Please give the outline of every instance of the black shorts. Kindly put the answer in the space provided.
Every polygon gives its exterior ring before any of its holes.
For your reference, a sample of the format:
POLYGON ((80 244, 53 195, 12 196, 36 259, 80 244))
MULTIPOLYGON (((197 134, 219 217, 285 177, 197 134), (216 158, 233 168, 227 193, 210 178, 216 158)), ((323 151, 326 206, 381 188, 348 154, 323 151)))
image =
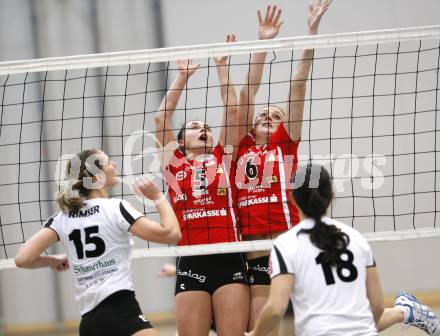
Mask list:
POLYGON ((212 295, 219 287, 229 284, 238 283, 248 285, 245 256, 241 253, 231 253, 229 254, 219 254, 179 257, 176 262, 176 281, 175 294, 188 291, 205 291, 212 295))
POLYGON ((254 259, 248 260, 248 272, 249 284, 250 286, 255 285, 270 285, 271 281, 270 277, 269 260, 269 256, 264 256, 254 259))
POLYGON ((143 315, 139 305, 135 297, 135 292, 128 290, 123 290, 114 293, 105 299, 92 310, 82 316, 79 329, 80 336, 106 336, 111 335, 126 336, 130 336, 139 331, 145 329, 153 328, 149 321, 143 315))

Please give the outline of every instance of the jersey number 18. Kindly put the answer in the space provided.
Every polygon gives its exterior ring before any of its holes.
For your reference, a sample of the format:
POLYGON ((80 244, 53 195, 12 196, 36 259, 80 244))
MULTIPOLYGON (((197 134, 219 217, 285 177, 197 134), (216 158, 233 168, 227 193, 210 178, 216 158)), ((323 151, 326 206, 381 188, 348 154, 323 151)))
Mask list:
MULTIPOLYGON (((336 268, 336 273, 339 279, 344 282, 351 282, 355 280, 358 276, 358 272, 356 268, 353 263, 354 257, 353 253, 349 249, 344 249, 339 252, 338 260, 340 264, 336 268), (347 256, 346 260, 342 259, 342 254, 347 256)), ((321 264, 325 279, 327 285, 331 285, 335 284, 335 280, 331 265, 325 262, 325 253, 321 252, 315 259, 317 265, 321 264)))

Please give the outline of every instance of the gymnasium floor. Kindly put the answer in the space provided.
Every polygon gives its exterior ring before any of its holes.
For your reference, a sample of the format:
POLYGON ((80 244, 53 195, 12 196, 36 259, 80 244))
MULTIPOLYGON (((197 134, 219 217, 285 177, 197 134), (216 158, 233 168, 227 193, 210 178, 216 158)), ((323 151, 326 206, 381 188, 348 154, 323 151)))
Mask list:
MULTIPOLYGON (((405 330, 402 329, 402 325, 396 325, 385 331, 380 333, 381 336, 425 336, 428 334, 416 328, 412 327, 405 330)), ((79 336, 75 333, 53 334, 46 334, 24 333, 16 334, 9 333, 3 334, 0 330, 0 336, 20 336, 26 336, 30 335, 35 336, 79 336)), ((279 336, 292 336, 293 334, 292 321, 288 319, 285 319, 282 324, 282 327, 279 336)), ((159 331, 161 336, 175 336, 175 325, 158 325, 157 328, 159 331)), ((438 307, 433 307, 437 314, 440 316, 440 306, 436 306, 438 307)), ((210 333, 210 336, 215 336, 215 333, 210 333)))
MULTIPOLYGON (((396 325, 392 327, 387 330, 380 333, 381 336, 426 336, 427 334, 423 331, 417 328, 413 327, 403 330, 402 328, 403 324, 401 325, 396 325)), ((293 336, 293 322, 289 319, 284 319, 283 322, 282 327, 280 331, 280 336, 293 336)), ((175 336, 175 326, 160 326, 158 327, 161 336, 175 336)), ((434 308, 438 316, 440 316, 440 306, 434 308)), ((210 336, 217 335, 214 333, 210 333, 210 336)))

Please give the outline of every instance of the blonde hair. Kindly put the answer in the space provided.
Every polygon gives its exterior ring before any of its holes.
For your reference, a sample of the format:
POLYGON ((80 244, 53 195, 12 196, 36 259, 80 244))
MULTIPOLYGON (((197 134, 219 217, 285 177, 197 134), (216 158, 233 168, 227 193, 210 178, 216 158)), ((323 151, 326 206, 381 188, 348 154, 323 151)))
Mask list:
POLYGON ((263 111, 268 110, 271 108, 272 108, 278 111, 283 117, 285 119, 287 115, 285 111, 280 107, 276 105, 269 105, 265 107, 258 112, 255 117, 254 123, 255 125, 255 121, 258 117, 263 111))
MULTIPOLYGON (((88 169, 88 165, 87 160, 91 157, 95 157, 101 153, 101 151, 97 149, 88 149, 82 151, 73 158, 67 163, 65 175, 68 180, 68 185, 57 193, 56 198, 57 203, 60 209, 65 212, 70 211, 78 211, 83 205, 84 201, 90 192, 90 189, 84 186, 83 181, 83 177, 95 177, 88 169)), ((92 163, 101 170, 103 165, 102 165, 97 158, 92 163)))

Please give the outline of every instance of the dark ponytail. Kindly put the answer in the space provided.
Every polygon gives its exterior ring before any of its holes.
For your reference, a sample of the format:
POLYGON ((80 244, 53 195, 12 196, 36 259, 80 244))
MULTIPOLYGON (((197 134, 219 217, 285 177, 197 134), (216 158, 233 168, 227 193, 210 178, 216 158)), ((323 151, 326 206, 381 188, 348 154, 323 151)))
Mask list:
POLYGON ((326 169, 320 165, 308 163, 308 165, 299 167, 295 175, 295 188, 292 193, 297 205, 306 216, 315 220, 314 228, 308 229, 301 229, 297 234, 309 234, 312 243, 324 252, 324 262, 330 265, 336 266, 341 262, 340 257, 340 250, 345 249, 349 243, 349 236, 334 225, 330 225, 323 223, 321 219, 324 215, 333 198, 332 181, 330 176, 326 169))

